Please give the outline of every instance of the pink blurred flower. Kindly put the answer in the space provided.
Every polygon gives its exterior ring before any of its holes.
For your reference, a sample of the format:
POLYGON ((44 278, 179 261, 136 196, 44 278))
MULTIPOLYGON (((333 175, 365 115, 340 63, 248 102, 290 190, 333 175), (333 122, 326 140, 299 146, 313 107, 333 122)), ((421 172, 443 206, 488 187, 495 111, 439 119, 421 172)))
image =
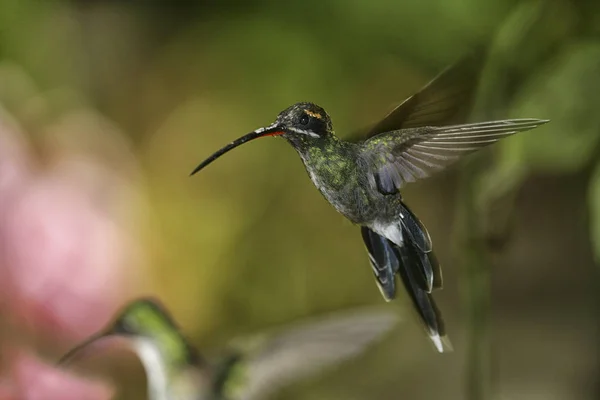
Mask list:
POLYGON ((15 199, 11 207, 7 207, 0 229, 0 238, 4 245, 3 255, 11 284, 9 301, 14 314, 24 317, 38 329, 48 332, 80 338, 100 329, 109 320, 124 292, 123 275, 119 269, 123 267, 123 252, 119 229, 114 222, 93 207, 92 200, 73 185, 63 181, 58 177, 46 176, 32 181, 15 199))
POLYGON ((77 377, 56 368, 40 361, 30 354, 19 353, 14 359, 11 365, 11 372, 10 381, 0 384, 0 400, 99 400, 106 400, 112 398, 113 390, 104 384, 77 377))
MULTIPOLYGON (((30 167, 34 164, 27 143, 17 129, 10 129, 0 115, 0 310, 10 317, 14 332, 24 332, 26 337, 43 338, 47 344, 68 340, 73 343, 97 331, 107 324, 115 311, 126 300, 137 253, 136 240, 126 227, 120 209, 128 198, 123 179, 117 172, 103 165, 100 158, 70 148, 62 152, 49 169, 37 172, 30 167)), ((36 360, 34 356, 20 354, 4 369, 9 371, 9 379, 0 384, 0 399, 34 400, 39 399, 107 399, 110 395, 104 387, 84 381, 51 366, 36 360)), ((78 134, 75 141, 82 136, 87 126, 81 126, 73 132, 78 134)))

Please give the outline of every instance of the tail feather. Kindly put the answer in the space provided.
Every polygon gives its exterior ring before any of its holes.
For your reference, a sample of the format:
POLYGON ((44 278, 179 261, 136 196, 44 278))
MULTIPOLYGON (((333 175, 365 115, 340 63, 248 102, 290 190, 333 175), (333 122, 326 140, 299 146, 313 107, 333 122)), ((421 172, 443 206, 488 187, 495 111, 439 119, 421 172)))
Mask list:
POLYGON ((441 269, 432 251, 432 243, 428 232, 425 227, 406 205, 400 203, 401 208, 400 215, 400 223, 402 230, 402 235, 405 242, 410 242, 421 261, 417 269, 421 283, 422 289, 431 292, 432 290, 441 288, 443 284, 441 269))
POLYGON ((397 246, 396 249, 401 261, 401 266, 399 273, 405 287, 420 317, 426 328, 428 334, 434 343, 439 352, 451 350, 451 345, 446 336, 445 325, 441 313, 436 304, 431 294, 421 287, 419 278, 417 277, 421 268, 418 264, 422 259, 418 254, 416 247, 409 241, 405 241, 404 246, 397 246))
POLYGON ((384 237, 379 235, 366 227, 361 227, 361 233, 368 252, 371 265, 376 281, 381 292, 386 301, 390 301, 396 297, 395 273, 399 270, 399 260, 392 243, 384 237))
POLYGON ((429 262, 433 269, 433 274, 434 278, 432 284, 432 289, 434 290, 443 288, 443 277, 441 268, 436 256, 434 252, 432 251, 427 254, 429 262))
POLYGON ((398 245, 366 227, 361 227, 362 236, 369 254, 371 264, 377 283, 384 298, 388 301, 394 299, 396 294, 395 275, 398 273, 411 300, 432 341, 439 352, 451 351, 452 347, 446 335, 444 323, 440 312, 431 295, 431 290, 442 286, 442 277, 440 267, 433 253, 429 236, 425 228, 409 209, 403 206, 403 215, 400 226, 403 242, 398 245))

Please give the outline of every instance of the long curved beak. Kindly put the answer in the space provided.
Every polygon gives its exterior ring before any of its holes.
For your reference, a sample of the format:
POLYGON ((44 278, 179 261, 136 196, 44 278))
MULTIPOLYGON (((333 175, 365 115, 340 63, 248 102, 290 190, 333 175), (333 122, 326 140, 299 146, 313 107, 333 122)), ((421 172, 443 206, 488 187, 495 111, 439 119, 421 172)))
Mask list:
POLYGON ((191 172, 190 176, 193 175, 202 169, 227 152, 247 142, 261 137, 282 135, 285 131, 277 122, 267 127, 260 128, 237 139, 219 150, 209 157, 200 164, 191 172))
POLYGON ((98 342, 102 340, 110 339, 115 333, 111 331, 104 331, 96 334, 92 336, 80 344, 73 348, 60 358, 56 365, 63 366, 68 364, 79 355, 80 355, 81 351, 98 342))

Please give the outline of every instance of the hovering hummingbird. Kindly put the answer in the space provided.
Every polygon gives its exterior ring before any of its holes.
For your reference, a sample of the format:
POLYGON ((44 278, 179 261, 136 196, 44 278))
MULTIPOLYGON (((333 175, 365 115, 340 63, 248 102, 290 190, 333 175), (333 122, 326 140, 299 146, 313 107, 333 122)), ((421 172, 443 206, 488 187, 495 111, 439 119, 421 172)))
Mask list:
POLYGON ((114 322, 108 327, 71 350, 58 361, 59 365, 66 365, 83 349, 101 339, 123 337, 140 359, 147 374, 149 400, 254 400, 266 398, 284 386, 315 373, 326 367, 357 355, 391 329, 399 319, 397 315, 379 309, 335 316, 289 329, 271 336, 260 336, 232 346, 215 359, 206 359, 188 342, 169 313, 156 299, 142 298, 132 302, 121 311, 114 322))
POLYGON ((442 272, 432 250, 432 243, 426 228, 405 204, 399 191, 408 183, 424 178, 456 161, 461 157, 515 133, 530 130, 548 122, 540 119, 508 119, 465 124, 485 57, 483 51, 477 51, 445 70, 417 93, 404 101, 377 124, 342 140, 335 135, 330 117, 323 108, 308 102, 297 103, 281 112, 271 125, 256 130, 228 144, 201 163, 191 174, 196 173, 225 153, 242 144, 254 139, 269 136, 280 136, 287 140, 298 153, 313 183, 334 208, 353 223, 361 226, 361 231, 378 287, 387 302, 396 297, 395 274, 399 275, 430 337, 440 353, 451 348, 440 312, 434 302, 431 292, 442 287, 442 272))

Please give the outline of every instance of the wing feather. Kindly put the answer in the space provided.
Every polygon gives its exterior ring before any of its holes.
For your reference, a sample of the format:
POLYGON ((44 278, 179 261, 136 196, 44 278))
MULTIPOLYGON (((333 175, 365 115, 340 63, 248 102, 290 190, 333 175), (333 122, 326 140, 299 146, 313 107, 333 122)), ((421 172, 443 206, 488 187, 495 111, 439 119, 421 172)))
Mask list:
POLYGON ((273 337, 267 341, 262 350, 247 360, 248 385, 241 397, 244 400, 255 400, 263 398, 284 386, 297 380, 302 379, 327 367, 360 354, 369 345, 379 339, 397 323, 399 319, 396 314, 389 311, 371 309, 326 319, 317 323, 307 324, 273 337))
POLYGON ((401 103, 379 122, 371 127, 359 131, 349 136, 348 140, 356 142, 365 140, 385 132, 434 125, 446 125, 464 123, 470 111, 479 79, 486 58, 487 50, 483 47, 479 47, 454 64, 448 67, 427 84, 418 92, 401 103))
POLYGON ((390 194, 400 189, 407 183, 427 177, 451 164, 464 156, 491 144, 505 137, 521 132, 533 129, 548 122, 548 120, 532 119, 512 119, 505 120, 437 127, 433 126, 383 133, 368 140, 363 147, 363 156, 371 163, 370 167, 376 177, 375 181, 381 193, 390 194))

